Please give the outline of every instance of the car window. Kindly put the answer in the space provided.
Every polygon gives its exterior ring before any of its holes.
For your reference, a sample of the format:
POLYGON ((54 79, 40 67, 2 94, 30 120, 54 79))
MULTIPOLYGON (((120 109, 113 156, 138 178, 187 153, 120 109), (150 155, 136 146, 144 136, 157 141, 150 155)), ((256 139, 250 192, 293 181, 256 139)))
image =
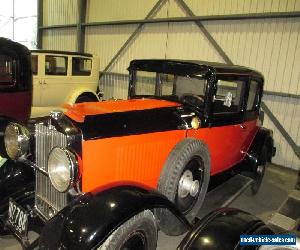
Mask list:
POLYGON ((218 113, 235 113, 240 111, 241 104, 242 90, 244 84, 240 81, 232 81, 218 80, 216 94, 214 95, 213 106, 213 113, 217 114, 218 113))
POLYGON ((252 80, 250 83, 249 93, 247 103, 247 111, 251 111, 256 109, 258 105, 259 97, 259 87, 258 82, 252 80))
POLYGON ((14 59, 9 56, 4 55, 0 55, 0 88, 3 87, 13 87, 15 84, 16 61, 14 59))
POLYGON ((135 95, 155 95, 156 79, 156 72, 138 71, 136 72, 135 87, 135 95))
POLYGON ((182 95, 191 94, 198 95, 203 97, 205 94, 206 86, 207 84, 207 80, 205 79, 201 79, 193 77, 179 76, 177 78, 176 91, 176 95, 180 96, 182 95))
POLYGON ((90 59, 79 57, 73 57, 72 60, 72 75, 83 76, 87 76, 91 75, 92 64, 92 60, 90 59))
POLYGON ((61 56, 54 56, 46 55, 45 62, 45 74, 48 75, 67 75, 67 57, 61 56))
POLYGON ((164 96, 168 95, 172 95, 173 94, 173 90, 174 82, 176 77, 174 75, 170 74, 160 73, 159 75, 159 79, 161 86, 161 94, 164 96))
POLYGON ((37 75, 38 71, 38 55, 32 55, 31 58, 31 63, 32 73, 33 75, 37 75))

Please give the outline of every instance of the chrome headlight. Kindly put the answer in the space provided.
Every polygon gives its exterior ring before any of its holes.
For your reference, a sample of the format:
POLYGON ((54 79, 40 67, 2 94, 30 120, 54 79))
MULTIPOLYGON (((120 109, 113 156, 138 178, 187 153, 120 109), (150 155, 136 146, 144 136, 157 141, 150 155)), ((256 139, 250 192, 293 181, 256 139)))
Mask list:
POLYGON ((65 192, 72 186, 73 186, 76 179, 77 178, 78 168, 76 157, 73 153, 68 150, 63 148, 56 147, 52 149, 49 155, 48 162, 48 169, 49 177, 53 186, 60 192, 65 192))
POLYGON ((28 153, 30 140, 30 134, 28 130, 23 126, 19 124, 15 123, 11 123, 6 127, 5 131, 4 138, 5 149, 7 154, 10 159, 15 160, 16 160, 24 156, 28 153))

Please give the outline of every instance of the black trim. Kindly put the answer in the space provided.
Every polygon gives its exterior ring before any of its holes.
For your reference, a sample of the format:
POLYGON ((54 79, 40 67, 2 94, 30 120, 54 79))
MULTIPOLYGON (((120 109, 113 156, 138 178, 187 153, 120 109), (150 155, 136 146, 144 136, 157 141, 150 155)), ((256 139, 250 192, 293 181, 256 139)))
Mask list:
POLYGON ((84 122, 75 124, 82 130, 83 139, 88 140, 111 137, 114 137, 143 134, 148 133, 168 131, 182 129, 186 129, 184 120, 180 116, 182 109, 177 107, 168 107, 166 108, 161 108, 145 110, 137 110, 125 112, 117 112, 113 113, 89 116, 86 116, 84 122))
POLYGON ((183 225, 190 229, 191 225, 172 203, 167 198, 155 191, 150 191, 134 186, 120 186, 103 191, 90 193, 83 195, 72 202, 54 217, 46 223, 40 236, 40 249, 68 249, 77 250, 94 249, 104 242, 111 232, 133 216, 146 209, 161 208, 167 208, 181 221, 183 225))
POLYGON ((56 54, 71 55, 82 56, 89 57, 93 57, 93 55, 89 53, 85 53, 66 51, 50 50, 31 50, 32 53, 51 54, 56 54))

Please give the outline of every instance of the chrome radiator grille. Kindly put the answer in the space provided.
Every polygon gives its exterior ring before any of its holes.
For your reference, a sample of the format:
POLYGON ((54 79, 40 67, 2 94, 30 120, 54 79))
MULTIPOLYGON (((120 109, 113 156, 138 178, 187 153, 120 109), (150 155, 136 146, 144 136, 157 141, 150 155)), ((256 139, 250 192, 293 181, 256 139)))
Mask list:
POLYGON ((67 139, 65 135, 57 131, 54 126, 50 125, 46 126, 42 124, 35 124, 35 148, 36 164, 38 168, 36 171, 36 180, 35 201, 35 205, 37 209, 44 217, 48 219, 67 205, 67 193, 61 193, 56 190, 52 184, 48 176, 44 172, 48 172, 47 162, 50 151, 55 147, 66 147, 67 143, 67 139), (37 170, 40 169, 41 171, 37 170))

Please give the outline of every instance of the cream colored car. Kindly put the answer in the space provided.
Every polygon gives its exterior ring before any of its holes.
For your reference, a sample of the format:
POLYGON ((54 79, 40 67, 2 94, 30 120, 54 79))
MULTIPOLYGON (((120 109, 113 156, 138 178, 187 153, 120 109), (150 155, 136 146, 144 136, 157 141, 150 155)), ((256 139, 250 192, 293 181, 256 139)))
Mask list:
POLYGON ((99 58, 90 54, 82 53, 55 51, 37 50, 32 52, 33 91, 33 100, 32 104, 31 117, 36 117, 48 115, 51 110, 63 109, 64 104, 72 104, 81 102, 98 101, 97 91, 99 76, 99 58))

